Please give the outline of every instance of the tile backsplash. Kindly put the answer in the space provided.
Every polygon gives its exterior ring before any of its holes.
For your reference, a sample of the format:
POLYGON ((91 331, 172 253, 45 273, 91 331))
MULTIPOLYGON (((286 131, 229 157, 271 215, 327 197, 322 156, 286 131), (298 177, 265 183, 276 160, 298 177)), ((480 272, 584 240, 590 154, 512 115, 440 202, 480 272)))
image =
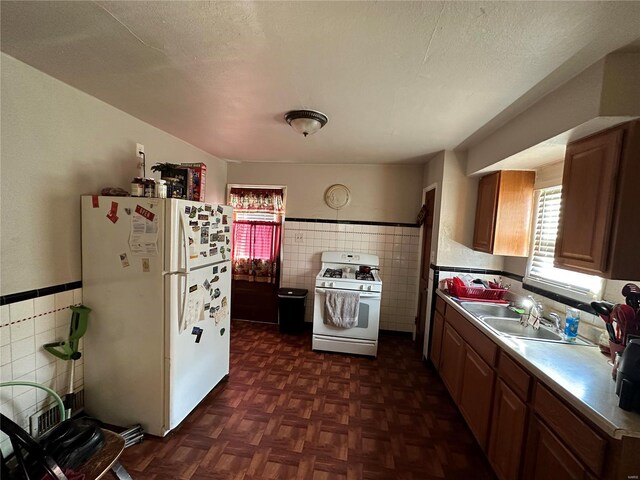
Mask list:
POLYGON ((305 318, 306 322, 312 322, 315 278, 321 267, 321 254, 325 251, 350 251, 377 255, 380 259, 380 275, 383 281, 381 307, 380 329, 404 332, 413 332, 417 305, 418 279, 418 253, 419 229, 414 227, 329 223, 322 222, 286 221, 284 225, 284 235, 281 285, 285 287, 309 289, 305 318))
MULTIPOLYGON (((42 384, 53 389, 63 397, 68 388, 70 363, 56 358, 42 348, 44 344, 67 339, 72 312, 69 307, 82 303, 82 289, 77 289, 0 306, 0 381, 22 380, 42 384)), ((43 390, 22 386, 0 388, 0 411, 29 432, 29 418, 34 414, 52 405, 54 399, 43 390)), ((83 387, 83 357, 76 361, 73 390, 80 391, 83 387)), ((6 439, 2 438, 2 450, 5 451, 8 446, 6 439)), ((80 350, 84 347, 81 339, 80 350)))

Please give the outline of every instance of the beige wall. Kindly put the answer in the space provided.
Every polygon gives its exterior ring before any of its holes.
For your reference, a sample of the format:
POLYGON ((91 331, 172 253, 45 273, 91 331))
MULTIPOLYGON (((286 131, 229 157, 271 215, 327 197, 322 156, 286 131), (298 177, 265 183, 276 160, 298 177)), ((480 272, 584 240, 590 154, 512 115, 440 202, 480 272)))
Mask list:
POLYGON ((640 53, 621 53, 617 54, 609 55, 605 58, 605 66, 602 91, 601 96, 601 115, 614 116, 636 116, 640 115, 640 89, 638 86, 640 79, 640 53))
POLYGON ((1 170, 1 291, 2 295, 81 280, 80 225, 80 194, 97 193, 104 186, 118 186, 128 190, 131 178, 136 174, 135 142, 144 143, 149 165, 159 162, 205 162, 208 167, 207 200, 211 202, 223 201, 226 181, 226 163, 164 132, 34 69, 2 53, 1 170))
POLYGON ((440 151, 423 167, 423 188, 436 184, 436 199, 431 261, 439 266, 454 266, 502 270, 504 257, 485 254, 472 249, 473 232, 475 223, 478 178, 467 177, 465 172, 466 160, 464 153, 451 151, 440 151))
POLYGON ((423 165, 321 165, 242 163, 228 163, 228 184, 283 185, 287 187, 287 202, 286 213, 288 217, 300 218, 354 220, 405 223, 415 223, 421 204, 422 174, 423 165), (328 187, 336 183, 345 184, 351 192, 351 203, 340 211, 333 210, 324 203, 324 194, 328 187))
MULTIPOLYGON (((582 134, 589 134, 640 115, 640 90, 637 86, 640 75, 640 53, 621 53, 608 55, 563 85, 540 100, 490 135, 468 149, 468 164, 466 170, 468 174, 474 174, 510 156, 582 126, 582 134)), ((576 140, 575 133, 565 140, 576 140)))
POLYGON ((601 60, 565 84, 542 99, 479 143, 471 147, 468 152, 469 161, 466 173, 473 174, 486 167, 584 123, 599 115, 600 97, 605 60, 601 60))
POLYGON ((477 196, 478 178, 467 177, 465 172, 466 158, 461 152, 445 151, 444 168, 442 186, 442 198, 438 242, 437 265, 442 266, 458 266, 502 270, 503 266, 503 257, 481 253, 472 249, 473 236, 477 196))
POLYGON ((433 226, 432 229, 431 254, 431 263, 437 264, 438 242, 440 223, 440 217, 442 198, 442 183, 444 168, 445 151, 439 152, 430 160, 424 165, 423 174, 423 189, 429 188, 435 185, 436 190, 435 197, 433 226))

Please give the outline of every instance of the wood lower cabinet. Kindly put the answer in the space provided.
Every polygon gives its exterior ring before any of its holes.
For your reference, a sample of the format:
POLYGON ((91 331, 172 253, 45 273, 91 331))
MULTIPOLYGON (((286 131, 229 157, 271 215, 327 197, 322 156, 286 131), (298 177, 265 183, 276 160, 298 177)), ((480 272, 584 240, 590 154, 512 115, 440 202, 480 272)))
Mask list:
POLYGON ((527 453, 522 479, 527 480, 582 480, 590 478, 585 467, 581 464, 553 433, 535 416, 530 426, 530 433, 527 443, 527 453))
POLYGON ((519 480, 522 461, 522 454, 525 437, 527 417, 527 406, 501 379, 496 384, 491 433, 488 450, 488 458, 500 480, 519 480))
POLYGON ((481 447, 486 450, 487 437, 493 397, 495 372, 470 346, 466 344, 462 370, 462 378, 458 405, 460 410, 481 447))
POLYGON ((574 142, 568 145, 566 150, 562 186, 562 200, 554 262, 558 267, 615 279, 637 278, 640 273, 640 257, 637 253, 637 243, 640 236, 640 223, 632 220, 638 216, 636 210, 638 183, 640 176, 640 121, 634 121, 574 142))
POLYGON ((529 255, 530 234, 533 200, 533 190, 535 179, 535 171, 499 171, 481 178, 478 188, 473 244, 473 249, 479 251, 496 255, 525 256, 529 255))
POLYGON ((430 358, 436 370, 439 370, 441 353, 443 331, 444 327, 444 319, 440 313, 437 310, 434 314, 433 328, 432 333, 432 340, 430 354, 430 358))
POLYGON ((432 360, 438 356, 432 352, 439 350, 439 374, 479 444, 483 449, 500 480, 542 480, 589 479, 616 480, 620 478, 635 478, 640 471, 640 438, 625 436, 621 439, 614 439, 557 394, 507 349, 500 349, 493 339, 449 304, 445 309, 440 301, 434 321, 434 338, 441 338, 441 345, 431 345, 432 360), (442 324, 442 334, 436 334, 440 329, 442 324))
POLYGON ((439 369, 442 380, 457 404, 460 390, 461 370, 465 352, 463 340, 457 332, 453 329, 449 323, 445 321, 444 324, 442 339, 442 344, 439 369))

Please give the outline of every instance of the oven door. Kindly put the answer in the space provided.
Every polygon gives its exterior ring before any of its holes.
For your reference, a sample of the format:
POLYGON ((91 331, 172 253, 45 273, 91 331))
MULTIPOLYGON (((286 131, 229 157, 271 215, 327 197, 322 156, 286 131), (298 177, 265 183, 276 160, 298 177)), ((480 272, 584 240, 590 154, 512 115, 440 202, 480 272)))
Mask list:
POLYGON ((323 335, 376 340, 378 336, 381 294, 377 292, 371 293, 361 293, 360 297, 358 321, 357 325, 352 328, 348 329, 339 328, 332 325, 328 325, 324 323, 325 315, 325 307, 326 289, 316 288, 315 290, 313 324, 313 333, 317 335, 323 335))

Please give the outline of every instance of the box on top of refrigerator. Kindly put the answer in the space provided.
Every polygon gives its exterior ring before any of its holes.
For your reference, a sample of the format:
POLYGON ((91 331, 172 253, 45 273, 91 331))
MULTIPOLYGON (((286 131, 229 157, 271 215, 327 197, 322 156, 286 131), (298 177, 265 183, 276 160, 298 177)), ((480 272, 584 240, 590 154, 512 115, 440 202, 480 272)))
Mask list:
POLYGON ((181 165, 189 168, 192 173, 189 177, 189 182, 187 188, 187 198, 191 200, 203 202, 205 201, 206 191, 206 172, 207 168, 205 163, 182 163, 181 165))

